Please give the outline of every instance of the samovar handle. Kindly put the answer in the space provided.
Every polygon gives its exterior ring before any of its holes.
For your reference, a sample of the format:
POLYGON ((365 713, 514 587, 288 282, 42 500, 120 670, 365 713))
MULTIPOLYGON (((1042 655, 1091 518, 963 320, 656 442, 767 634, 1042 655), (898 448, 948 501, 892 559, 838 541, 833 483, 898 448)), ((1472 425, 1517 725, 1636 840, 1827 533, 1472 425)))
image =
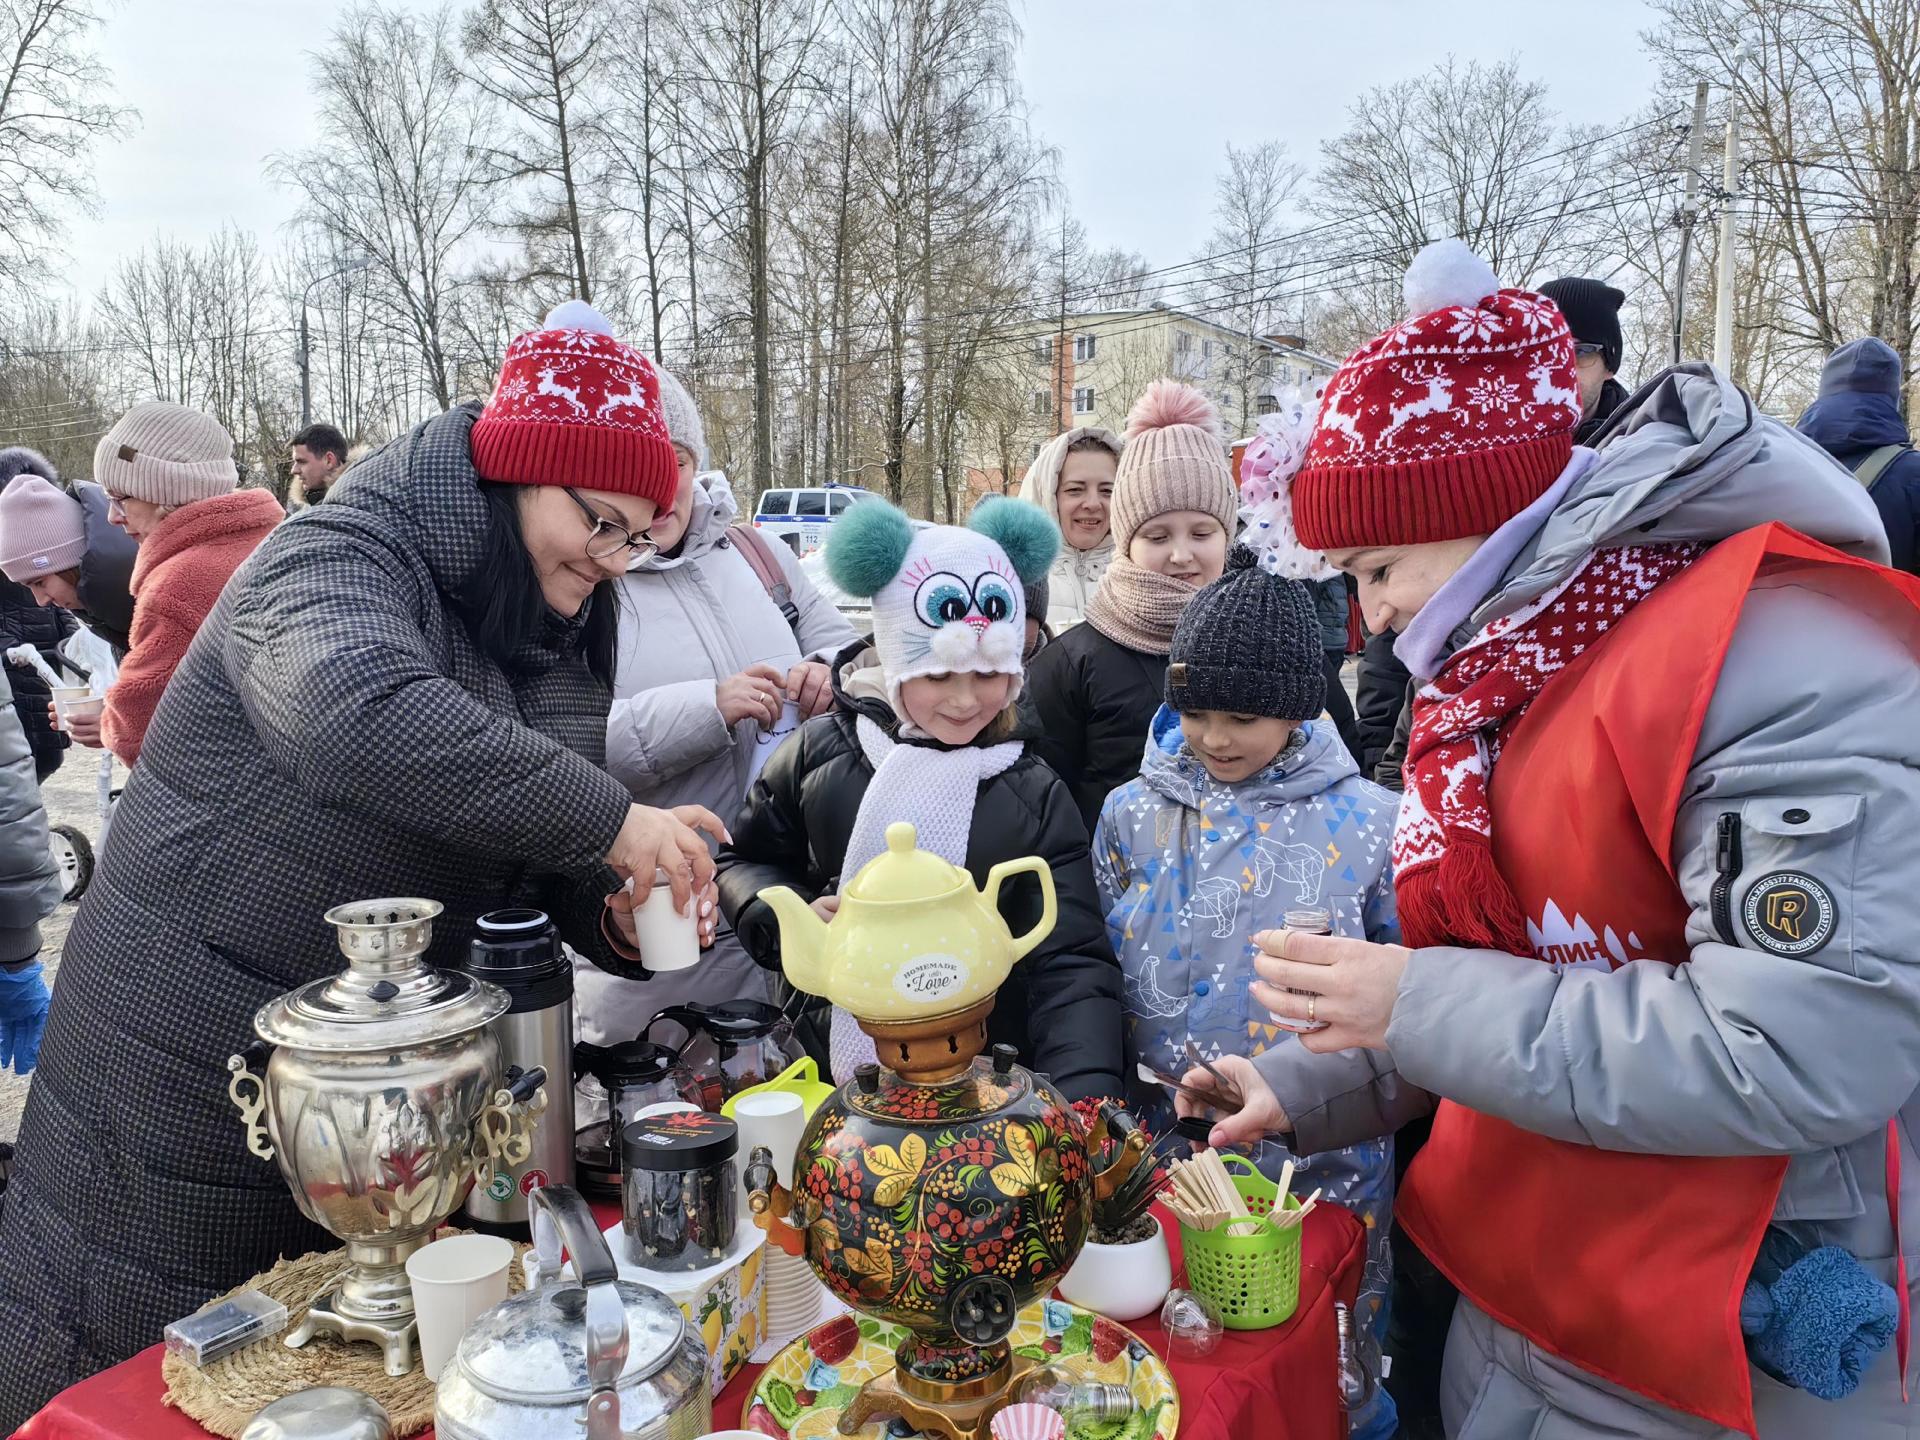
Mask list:
POLYGON ((551 1283, 560 1276, 563 1245, 585 1290, 586 1356, 590 1394, 587 1404, 586 1440, 622 1440, 617 1383, 627 1361, 629 1342, 625 1305, 618 1292, 618 1267, 587 1203, 576 1190, 562 1185, 537 1188, 529 1198, 531 1229, 538 1270, 537 1286, 551 1283))
POLYGON ((524 1072, 510 1071, 507 1085, 494 1092, 489 1103, 473 1119, 470 1155, 476 1184, 486 1185, 499 1165, 517 1166, 531 1154, 533 1127, 547 1106, 545 1068, 536 1066, 524 1072))
POLYGON ((261 1159, 273 1159, 275 1153, 264 1118, 266 1107, 264 1076, 272 1048, 257 1039, 248 1043, 242 1051, 229 1057, 227 1064, 230 1076, 227 1088, 231 1099, 241 1113, 247 1134, 247 1149, 261 1159))

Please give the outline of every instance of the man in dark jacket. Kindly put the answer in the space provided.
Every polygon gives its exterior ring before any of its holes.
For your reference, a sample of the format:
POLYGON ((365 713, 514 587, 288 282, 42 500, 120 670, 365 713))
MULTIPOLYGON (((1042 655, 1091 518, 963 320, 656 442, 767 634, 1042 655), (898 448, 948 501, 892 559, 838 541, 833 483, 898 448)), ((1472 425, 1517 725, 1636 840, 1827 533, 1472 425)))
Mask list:
POLYGON ((1823 368, 1818 398, 1799 420, 1797 427, 1865 483, 1887 530, 1893 568, 1920 575, 1920 459, 1911 448, 1910 433, 1903 414, 1903 372, 1898 354, 1881 339, 1867 337, 1843 345, 1830 356, 1823 368))
MULTIPOLYGON (((990 1041, 1015 1045, 1026 1063, 1047 1073, 1070 1099, 1122 1095, 1122 975, 1106 935, 1091 865, 1088 834, 1064 784, 1030 749, 1007 768, 981 782, 968 835, 966 867, 979 885, 997 863, 1036 854, 1046 861, 1054 879, 1058 917, 1051 932, 1013 968, 988 1021, 990 1041)), ((779 924, 760 894, 772 886, 789 885, 809 900, 834 893, 852 877, 831 870, 845 854, 874 771, 857 730, 863 716, 892 737, 901 723, 884 698, 853 680, 863 672, 878 674, 876 654, 864 640, 844 651, 834 664, 834 709, 808 722, 771 756, 752 788, 719 858, 720 905, 750 955, 772 970, 780 966, 779 924)), ((1039 887, 1028 878, 1011 883, 1002 891, 1001 914, 1016 935, 1032 927, 1042 913, 1039 887)), ((1033 739, 1024 721, 1011 735, 987 731, 976 745, 1033 739)), ((826 1059, 819 1025, 802 1027, 817 1058, 826 1059)))
POLYGON ((1358 759, 1361 742, 1352 701, 1345 686, 1343 671, 1349 642, 1349 619, 1351 599, 1348 577, 1341 575, 1324 581, 1309 582, 1321 635, 1326 691, 1325 709, 1346 748, 1358 759))
POLYGON ((1576 444, 1588 444, 1629 395, 1627 389, 1614 379, 1622 363, 1623 339, 1618 315, 1626 297, 1622 291, 1595 278, 1562 278, 1542 285, 1539 292, 1553 300, 1566 318, 1576 344, 1576 366, 1581 395, 1582 420, 1574 435, 1576 444))

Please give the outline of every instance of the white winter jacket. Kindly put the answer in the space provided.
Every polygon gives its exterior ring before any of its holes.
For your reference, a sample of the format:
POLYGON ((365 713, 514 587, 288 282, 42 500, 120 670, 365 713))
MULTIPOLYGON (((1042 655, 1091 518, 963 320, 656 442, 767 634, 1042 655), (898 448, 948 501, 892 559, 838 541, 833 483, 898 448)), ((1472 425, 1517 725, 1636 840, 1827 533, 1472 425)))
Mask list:
MULTIPOLYGON (((1110 536, 1094 549, 1082 551, 1064 543, 1049 573, 1048 627, 1055 636, 1084 619, 1086 606, 1108 567, 1114 550, 1110 536)), ((1043 446, 1024 477, 1019 498, 1043 510, 1056 524, 1060 522, 1057 506, 1058 477, 1071 443, 1089 436, 1103 441, 1118 455, 1123 445, 1119 437, 1103 427, 1081 426, 1066 431, 1043 446)))
MULTIPOLYGON (((760 726, 748 719, 729 729, 717 708, 717 683, 759 662, 784 672, 804 658, 828 660, 857 637, 851 625, 809 584, 789 546, 772 543, 799 615, 791 627, 728 531, 739 512, 725 476, 713 472, 699 476, 685 539, 676 556, 658 555, 617 584, 620 612, 614 700, 608 719, 607 766, 640 803, 662 807, 699 803, 730 824, 742 803, 760 726)), ((701 965, 641 982, 621 981, 589 965, 576 966, 577 1006, 583 1036, 601 1044, 627 1039, 661 1007, 691 999, 766 998, 764 973, 749 959, 725 926, 701 965)))

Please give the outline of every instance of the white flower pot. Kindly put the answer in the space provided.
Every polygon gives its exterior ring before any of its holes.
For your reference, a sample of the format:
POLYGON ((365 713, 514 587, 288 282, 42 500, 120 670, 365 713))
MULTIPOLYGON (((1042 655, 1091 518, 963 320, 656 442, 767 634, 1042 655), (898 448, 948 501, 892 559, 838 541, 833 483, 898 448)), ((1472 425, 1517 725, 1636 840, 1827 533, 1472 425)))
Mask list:
POLYGON ((1131 1321, 1159 1310, 1172 1284, 1172 1267, 1164 1232, 1157 1217, 1153 1217, 1156 1232, 1149 1239, 1122 1245, 1104 1245, 1089 1241, 1057 1287, 1062 1299, 1114 1321, 1131 1321))

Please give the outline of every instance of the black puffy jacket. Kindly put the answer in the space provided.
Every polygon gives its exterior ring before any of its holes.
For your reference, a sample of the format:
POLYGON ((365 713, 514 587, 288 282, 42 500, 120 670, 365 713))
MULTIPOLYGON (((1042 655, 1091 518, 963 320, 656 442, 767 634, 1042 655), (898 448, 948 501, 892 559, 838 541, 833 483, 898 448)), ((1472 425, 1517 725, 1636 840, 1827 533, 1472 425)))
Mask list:
POLYGON ((1070 629, 1034 657, 1029 672, 1027 705, 1040 733, 1033 747, 1070 788, 1087 829, 1091 834, 1109 792, 1139 775, 1151 722, 1163 699, 1167 657, 1139 652, 1112 640, 1085 622, 1070 629))
MULTIPOLYGON (((965 866, 979 885, 997 863, 1035 854, 1046 860, 1054 878, 1058 915, 1052 932, 1012 969, 989 1021, 990 1041, 1014 1045, 1031 1068, 1047 1073, 1070 1099, 1123 1095, 1122 975, 1107 938, 1090 863, 1088 834, 1064 785, 1030 752, 979 787, 965 866)), ((770 757, 731 827, 732 841, 718 855, 720 904, 748 952, 764 967, 779 969, 778 923, 759 893, 784 884, 810 900, 835 890, 857 815, 873 772, 856 735, 856 716, 863 713, 892 734, 897 721, 883 701, 848 697, 840 679, 865 648, 863 641, 835 660, 835 709, 808 722, 770 757)), ((1018 877, 1002 890, 1001 913, 1015 935, 1033 927, 1042 912, 1039 886, 1029 877, 1018 877)), ((804 1024, 800 1031, 825 1067, 824 1027, 804 1024)))
MULTIPOLYGON (((28 643, 51 661, 56 646, 76 629, 77 623, 64 609, 40 605, 26 585, 0 578, 0 650, 28 643)), ((53 729, 48 711, 52 691, 39 672, 27 666, 7 664, 14 704, 36 761, 36 768, 42 780, 52 773, 70 742, 65 734, 53 729)))

